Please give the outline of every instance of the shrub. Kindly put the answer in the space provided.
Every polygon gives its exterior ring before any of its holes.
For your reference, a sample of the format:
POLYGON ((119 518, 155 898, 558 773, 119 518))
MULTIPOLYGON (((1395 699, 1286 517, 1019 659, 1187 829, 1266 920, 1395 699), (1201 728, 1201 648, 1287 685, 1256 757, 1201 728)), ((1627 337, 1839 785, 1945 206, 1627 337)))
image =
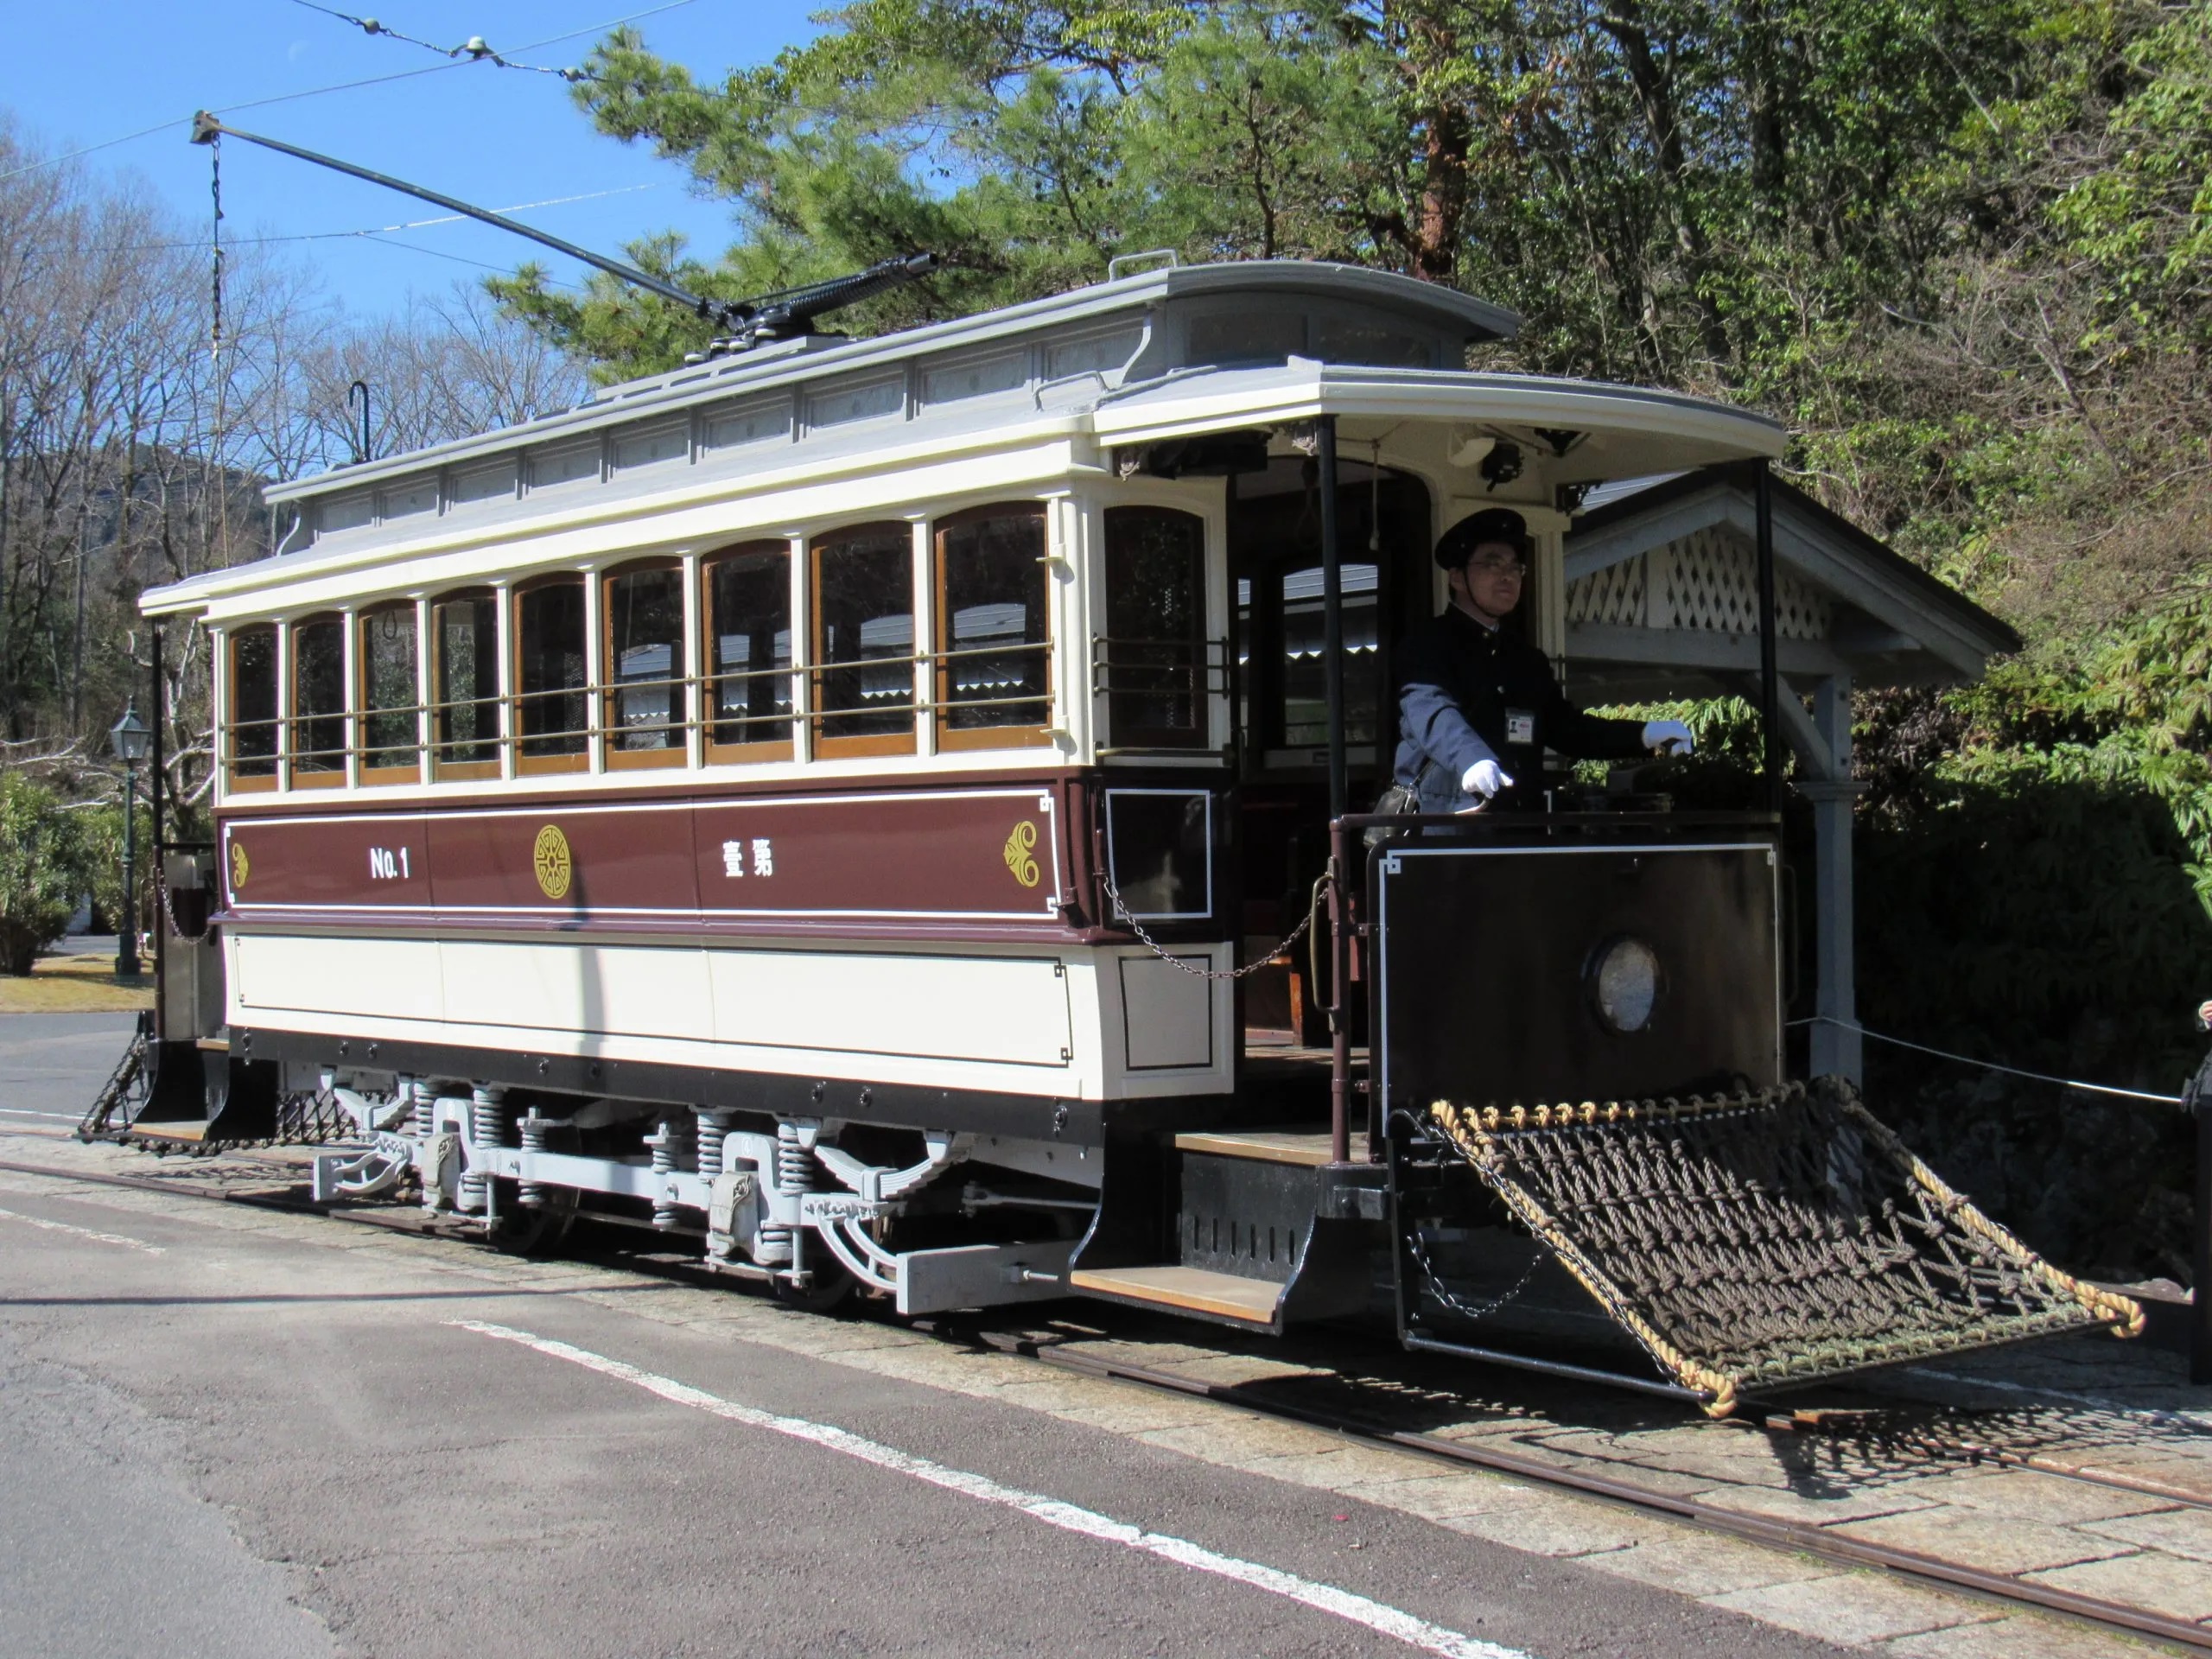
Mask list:
POLYGON ((91 877, 86 832, 79 814, 67 810, 58 796, 16 772, 0 771, 0 973, 29 975, 39 952, 62 935, 91 877))

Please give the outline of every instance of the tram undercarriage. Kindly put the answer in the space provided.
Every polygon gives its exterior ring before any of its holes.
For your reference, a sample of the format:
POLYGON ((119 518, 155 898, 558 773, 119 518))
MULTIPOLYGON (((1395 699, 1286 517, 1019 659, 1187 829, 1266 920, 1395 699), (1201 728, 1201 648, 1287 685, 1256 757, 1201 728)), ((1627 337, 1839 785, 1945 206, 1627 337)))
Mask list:
POLYGON ((2054 1270, 1924 1169, 1837 1079, 1786 1085, 1782 1078, 1775 849, 1765 820, 1545 814, 1497 822, 1346 820, 1345 837, 1378 830, 1362 880, 1338 897, 1349 992, 1363 993, 1366 1049, 1344 1048, 1349 1122, 1325 1117, 1331 1055, 1308 1055, 1303 1089, 1266 1077, 1233 1095, 1090 1103, 854 1083, 429 1047, 346 1033, 232 1028, 201 1053, 162 1053, 138 1134, 159 1136, 164 1116, 207 1113, 214 1138, 240 1138, 284 1092, 315 1091, 351 1119, 349 1145, 315 1160, 319 1202, 410 1199, 509 1249, 551 1247, 581 1213, 691 1241, 704 1265, 816 1306, 861 1293, 906 1316, 1080 1295, 1268 1333, 1327 1319, 1387 1320, 1407 1345, 1654 1389, 1724 1414, 1745 1393, 2088 1325, 2139 1330, 2135 1305, 2054 1270), (218 1085, 206 1095, 160 1073, 198 1060, 218 1085))

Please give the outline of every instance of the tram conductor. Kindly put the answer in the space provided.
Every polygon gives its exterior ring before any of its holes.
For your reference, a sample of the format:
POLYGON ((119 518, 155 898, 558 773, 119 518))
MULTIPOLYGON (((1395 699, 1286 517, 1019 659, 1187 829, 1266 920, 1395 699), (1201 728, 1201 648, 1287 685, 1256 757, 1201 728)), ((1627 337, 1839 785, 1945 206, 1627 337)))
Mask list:
POLYGON ((1688 753, 1693 747, 1689 728, 1678 720, 1634 721, 1595 717, 1573 706, 1560 691, 1545 654, 1504 626, 1521 598, 1532 544, 1523 517, 1509 508, 1481 510, 1445 531, 1434 549, 1435 562, 1446 573, 1451 600, 1442 613, 1414 632, 1399 658, 1400 739, 1394 767, 1395 785, 1413 796, 1410 810, 1429 814, 1467 811, 1489 804, 1536 807, 1542 753, 1548 748, 1576 759, 1631 759, 1652 752, 1688 753))

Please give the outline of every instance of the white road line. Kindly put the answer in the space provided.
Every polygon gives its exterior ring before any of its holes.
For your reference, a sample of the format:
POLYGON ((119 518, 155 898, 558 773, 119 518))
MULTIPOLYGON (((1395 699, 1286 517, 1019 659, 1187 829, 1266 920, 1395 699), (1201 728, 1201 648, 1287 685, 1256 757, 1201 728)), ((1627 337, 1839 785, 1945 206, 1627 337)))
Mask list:
POLYGON ((82 1115, 50 1112, 42 1112, 24 1109, 10 1109, 0 1108, 0 1115, 24 1116, 59 1122, 74 1122, 80 1120, 82 1115))
POLYGON ((165 1253, 165 1247, 155 1246, 129 1236, 94 1230, 0 1208, 0 1219, 16 1221, 40 1229, 60 1232, 88 1240, 133 1249, 149 1254, 158 1255, 165 1253))
POLYGON ((876 1443, 837 1427, 747 1407, 677 1381, 572 1345, 498 1324, 456 1319, 448 1325, 525 1347, 638 1387, 669 1402, 813 1444, 979 1500, 1014 1510, 1058 1529, 1138 1550, 1190 1568, 1235 1580, 1351 1622, 1423 1651, 1459 1659, 1531 1659, 1525 1652, 1465 1635, 1364 1597, 1269 1567, 1223 1554, 1182 1538, 1152 1533, 1109 1516, 876 1443))

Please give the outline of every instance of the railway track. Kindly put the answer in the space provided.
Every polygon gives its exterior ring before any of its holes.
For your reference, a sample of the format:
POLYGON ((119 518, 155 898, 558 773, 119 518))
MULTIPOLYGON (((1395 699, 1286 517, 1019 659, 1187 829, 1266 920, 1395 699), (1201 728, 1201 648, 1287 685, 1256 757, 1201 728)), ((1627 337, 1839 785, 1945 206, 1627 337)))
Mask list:
MULTIPOLYGON (((911 1326, 938 1339, 1092 1377, 1192 1397, 1306 1426, 1436 1465, 1479 1470, 1777 1549, 1795 1552, 2199 1651, 2212 1652, 2212 1629, 2179 1618, 1905 1548, 1840 1535, 1820 1524, 1722 1507, 1610 1471, 1597 1459, 1501 1446, 1498 1434, 1459 1440, 1390 1419, 1390 1411, 1317 1404, 1266 1378, 1229 1382, 1111 1351, 1131 1327, 1160 1329, 1147 1315, 1124 1320, 1119 1309, 1086 1309, 1084 1327, 1010 1327, 978 1318, 915 1319, 911 1326)), ((1916 1459, 1918 1473, 1986 1467, 2113 1491, 2189 1510, 2212 1512, 2212 1493, 2071 1465, 2049 1450, 2023 1450, 1913 1424, 1910 1408, 1891 1404, 1826 1413, 1771 1413, 1746 1423, 1697 1425, 1715 1436, 1763 1431, 1842 1448, 1876 1446, 1884 1458, 1916 1459)), ((240 1204, 420 1233, 458 1235, 402 1211, 328 1209, 305 1198, 296 1165, 253 1158, 191 1160, 173 1175, 136 1176, 0 1160, 0 1171, 162 1194, 201 1202, 240 1204)), ((722 1289, 730 1282, 686 1259, 616 1243, 563 1252, 574 1259, 722 1289)), ((1376 1376, 1350 1380, 1397 1384, 1398 1398, 1433 1402, 1436 1387, 1417 1359, 1379 1342, 1350 1357, 1376 1361, 1376 1376)), ((1539 1426, 1554 1420, 1561 1391, 1548 1386, 1545 1401, 1502 1395, 1471 1409, 1539 1426)), ((1278 1348, 1288 1374, 1310 1385, 1310 1357, 1288 1345, 1278 1348)), ((1346 1344, 1333 1332, 1329 1357, 1315 1363, 1344 1381, 1346 1344)), ((1177 1346, 1212 1333, 1176 1325, 1177 1346)), ((1509 1373, 1496 1380, 1508 1386, 1527 1380, 1509 1373)))

